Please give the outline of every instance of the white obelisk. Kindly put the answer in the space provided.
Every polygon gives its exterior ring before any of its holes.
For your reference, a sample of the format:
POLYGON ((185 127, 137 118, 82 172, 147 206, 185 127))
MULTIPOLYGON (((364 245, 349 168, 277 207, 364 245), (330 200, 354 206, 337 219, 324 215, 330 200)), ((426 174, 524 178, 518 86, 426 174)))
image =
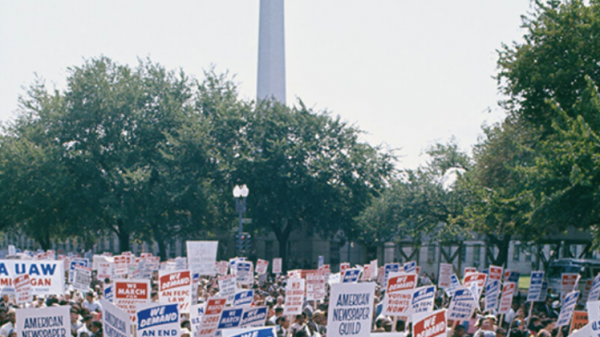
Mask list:
POLYGON ((258 63, 257 90, 257 100, 273 98, 283 104, 286 103, 285 60, 284 19, 284 0, 260 0, 259 46, 258 63))

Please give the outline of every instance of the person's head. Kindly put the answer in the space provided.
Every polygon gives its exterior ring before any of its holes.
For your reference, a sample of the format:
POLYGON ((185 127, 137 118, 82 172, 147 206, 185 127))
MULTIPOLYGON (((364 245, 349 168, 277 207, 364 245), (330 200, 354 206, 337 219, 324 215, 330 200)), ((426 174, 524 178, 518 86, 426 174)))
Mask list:
POLYGON ((301 325, 302 324, 304 324, 305 320, 305 313, 300 313, 302 314, 296 315, 296 322, 301 325))
POLYGON ((9 295, 8 294, 4 294, 2 297, 3 302, 8 303, 10 299, 9 295))
POLYGON ((496 337, 506 337, 507 335, 507 333, 505 329, 501 328, 497 328, 496 331, 496 337))
POLYGON ((393 324, 391 320, 386 318, 384 322, 383 323, 383 327, 386 332, 391 332, 392 330, 393 324))
POLYGON ((325 323, 322 323, 324 317, 324 313, 320 310, 316 310, 313 314, 313 319, 316 324, 322 325, 325 323))
POLYGON ((294 337, 308 337, 308 335, 305 329, 301 329, 297 331, 294 335, 294 337))
POLYGON ((484 318, 481 320, 480 329, 483 330, 488 331, 492 331, 493 329, 493 323, 490 319, 484 318))
POLYGON ((463 337, 465 335, 466 331, 465 327, 462 325, 457 325, 454 330, 454 337, 463 337))
POLYGON ((14 324, 15 324, 16 320, 16 310, 14 308, 10 308, 7 313, 7 319, 14 324))
POLYGON ((83 317, 83 322, 89 330, 91 327, 91 325, 93 320, 93 316, 91 315, 87 315, 83 317))
POLYGON ((90 329, 92 333, 96 334, 100 331, 102 330, 102 323, 99 321, 94 320, 94 321, 91 322, 91 326, 90 329))
POLYGON ((70 310, 70 314, 71 320, 72 322, 76 322, 78 320, 79 316, 78 310, 74 308, 71 308, 70 310))
POLYGON ((276 324, 279 325, 285 329, 288 329, 290 325, 290 321, 285 317, 287 316, 281 316, 276 320, 276 324))
POLYGON ((87 292, 85 297, 87 301, 91 303, 92 302, 93 302, 94 297, 94 293, 90 291, 91 292, 87 292))
POLYGON ((276 307, 275 310, 275 316, 278 317, 282 316, 283 314, 284 309, 281 307, 276 307))

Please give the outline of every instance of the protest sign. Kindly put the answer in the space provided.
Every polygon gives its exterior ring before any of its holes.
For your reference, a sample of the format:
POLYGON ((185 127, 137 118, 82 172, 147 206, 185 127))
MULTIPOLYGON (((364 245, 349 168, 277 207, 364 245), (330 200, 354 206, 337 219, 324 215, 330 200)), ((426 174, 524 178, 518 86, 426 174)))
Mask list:
POLYGON ((114 267, 113 272, 115 276, 122 277, 128 274, 128 264, 129 258, 130 257, 121 255, 119 256, 115 256, 114 259, 114 267))
POLYGON ((100 261, 98 262, 97 271, 97 279, 104 281, 106 278, 111 279, 113 276, 113 263, 106 261, 100 261))
POLYGON ((236 279, 236 275, 226 275, 224 276, 219 276, 218 278, 219 292, 219 296, 227 298, 227 303, 229 304, 233 303, 234 296, 237 290, 236 279))
POLYGON ((548 293, 548 289, 549 285, 548 281, 543 281, 542 284, 540 295, 538 302, 544 302, 546 299, 548 293))
POLYGON ((439 337, 446 336, 447 324, 446 313, 446 309, 442 309, 431 313, 424 313, 413 316, 413 322, 414 320, 412 331, 414 337, 439 337))
POLYGON ((281 274, 282 270, 282 259, 280 258, 274 258, 273 260, 272 269, 272 273, 277 274, 281 274))
POLYGON ((217 298, 213 297, 208 299, 200 327, 201 327, 197 335, 203 337, 213 337, 217 329, 221 313, 226 305, 226 298, 217 298))
POLYGON ((498 297, 500 293, 500 280, 495 279, 488 281, 485 287, 485 298, 484 311, 496 310, 498 306, 498 297))
POLYGON ((196 272, 202 275, 215 275, 216 271, 215 264, 217 255, 218 241, 186 241, 187 253, 187 260, 189 268, 192 272, 196 272))
POLYGON ((388 263, 390 264, 385 264, 384 268, 383 279, 381 283, 382 287, 386 288, 387 286, 388 278, 390 273, 397 273, 400 271, 400 267, 399 263, 388 263))
POLYGON ((468 288, 461 286, 454 289, 454 295, 450 303, 447 313, 447 320, 456 320, 461 321, 468 320, 472 317, 473 312, 477 306, 474 296, 468 288))
POLYGON ((378 261, 376 258, 374 261, 373 259, 370 263, 372 269, 372 273, 371 277, 372 279, 376 279, 378 276, 378 269, 379 269, 378 265, 378 261))
POLYGON ((91 275, 92 269, 77 265, 73 271, 73 280, 72 284, 74 289, 81 291, 83 293, 85 293, 91 289, 89 287, 92 280, 91 275))
POLYGON ((204 315, 205 303, 201 303, 203 304, 195 304, 191 306, 190 311, 190 322, 191 326, 192 334, 193 337, 198 337, 201 329, 202 317, 204 315))
POLYGON ((346 262, 342 262, 344 263, 340 263, 340 274, 343 275, 346 270, 349 269, 350 269, 350 263, 346 262))
POLYGON ((587 279, 585 283, 585 286, 583 291, 579 299, 579 304, 584 305, 586 303, 590 293, 592 287, 593 279, 587 279))
POLYGON ((341 337, 347 335, 351 335, 355 337, 367 337, 370 335, 373 311, 373 307, 375 283, 341 283, 332 285, 328 312, 327 337, 341 337))
POLYGON ((178 304, 145 303, 147 304, 139 304, 136 315, 137 319, 136 334, 139 337, 154 336, 179 336, 180 329, 179 316, 180 316, 178 304))
POLYGON ((324 256, 320 255, 319 257, 318 255, 318 266, 316 267, 321 268, 323 266, 324 262, 324 256))
POLYGON ((240 327, 243 328, 260 327, 265 325, 267 317, 267 309, 266 305, 261 307, 245 308, 243 313, 242 320, 240 327))
POLYGON ((518 284, 519 278, 520 278, 520 274, 518 270, 506 270, 504 273, 504 282, 513 282, 518 284))
POLYGON ((240 307, 251 306, 253 302, 254 296, 254 290, 248 290, 244 289, 240 291, 239 291, 234 295, 233 306, 240 307))
POLYGON ((587 323, 588 325, 588 315, 587 311, 574 311, 573 314, 573 319, 572 321, 569 335, 575 330, 581 330, 587 323))
POLYGON ((575 273, 563 273, 561 276, 561 301, 563 301, 567 294, 568 294, 575 289, 578 283, 580 276, 579 274, 575 273))
POLYGON ((405 273, 417 273, 417 264, 415 261, 412 261, 408 262, 403 265, 403 269, 405 273))
POLYGON ((360 274, 360 270, 356 268, 357 269, 349 269, 345 270, 342 280, 343 283, 353 283, 357 282, 360 274))
POLYGON ((131 322, 135 322, 138 304, 143 304, 149 302, 151 293, 150 280, 114 280, 113 284, 114 288, 114 298, 113 302, 116 306, 130 315, 131 322))
POLYGON ((464 276, 463 286, 470 289, 473 285, 476 290, 475 297, 476 301, 478 301, 483 291, 487 278, 487 274, 474 272, 468 274, 464 276))
POLYGON ((21 304, 30 302, 33 300, 33 296, 31 282, 30 278, 28 274, 24 274, 14 278, 14 283, 13 283, 15 290, 15 295, 17 304, 21 304))
POLYGON ((110 283, 104 285, 104 292, 103 290, 104 295, 104 299, 107 301, 113 302, 114 298, 114 288, 112 283, 110 283))
POLYGON ((529 302, 534 302, 539 300, 541 294, 542 286, 544 275, 544 271, 532 271, 530 278, 530 286, 528 291, 527 300, 529 302))
POLYGON ((229 262, 227 261, 220 261, 218 262, 217 263, 217 271, 218 275, 227 275, 228 270, 229 266, 229 262))
POLYGON ((286 293, 284 309, 284 315, 296 315, 301 314, 304 296, 305 284, 305 279, 293 278, 295 279, 288 279, 286 287, 286 293))
POLYGON ((275 327, 260 327, 262 328, 257 328, 235 329, 226 329, 222 331, 222 337, 278 337, 276 332, 275 327))
POLYGON ((593 279, 593 280, 591 289, 587 299, 587 301, 598 301, 598 299, 600 295, 600 274, 593 279))
POLYGON ((268 266, 269 262, 265 260, 259 259, 257 260, 256 269, 256 273, 259 275, 265 274, 267 271, 268 266))
POLYGON ((505 282, 502 291, 499 308, 498 313, 501 314, 506 314, 510 311, 514 294, 516 290, 516 283, 512 282, 505 282))
POLYGON ((159 301, 162 303, 179 303, 179 313, 189 313, 192 297, 192 282, 191 273, 188 269, 184 271, 159 271, 159 301))
POLYGON ((453 268, 452 264, 442 263, 440 263, 438 286, 441 288, 446 288, 450 287, 451 283, 451 276, 453 273, 453 268))
POLYGON ((17 248, 13 245, 9 245, 8 248, 8 256, 13 256, 17 254, 16 249, 17 248))
POLYGON ((244 308, 232 307, 234 308, 224 308, 222 312, 220 317, 219 322, 217 329, 221 329, 236 328, 240 325, 244 308))
POLYGON ((564 326, 569 325, 579 296, 579 291, 573 291, 568 294, 564 297, 563 303, 558 319, 556 323, 556 327, 560 327, 564 326))
POLYGON ((468 274, 472 273, 476 273, 477 272, 477 268, 473 267, 465 267, 464 270, 463 277, 467 275, 468 274))
POLYGON ((100 302, 102 309, 103 335, 107 337, 126 337, 131 336, 131 327, 127 313, 126 313, 111 303, 101 298, 100 302))
POLYGON ((254 282, 253 263, 249 261, 238 261, 235 266, 236 274, 236 282, 243 284, 253 284, 254 282))
POLYGON ((459 280, 457 275, 453 273, 451 276, 451 283, 450 287, 446 288, 446 292, 450 298, 451 297, 454 296, 454 290, 461 286, 461 284, 459 280))
POLYGON ((307 300, 311 301, 312 300, 323 300, 326 294, 325 281, 325 276, 320 273, 315 273, 307 275, 306 280, 306 290, 307 300))
POLYGON ((13 286, 13 278, 23 274, 28 274, 31 282, 33 295, 59 295, 64 293, 64 270, 62 261, 49 261, 45 260, 41 261, 29 260, 0 260, 0 294, 15 295, 15 290, 13 286))
POLYGON ((489 266, 489 271, 488 280, 496 280, 500 281, 502 280, 503 272, 503 267, 496 266, 492 265, 489 266))
POLYGON ((406 315, 409 313, 411 306, 411 302, 413 294, 413 290, 416 286, 417 282, 417 274, 405 274, 391 273, 389 277, 388 284, 383 303, 382 314, 393 316, 401 316, 406 315))
POLYGON ((71 331, 70 306, 60 306, 58 307, 52 307, 29 309, 16 309, 16 330, 19 336, 71 336, 71 331))
POLYGON ((370 264, 366 264, 364 265, 363 266, 363 273, 361 279, 361 281, 367 281, 372 279, 372 267, 370 264))
POLYGON ((600 301, 588 301, 586 306, 588 314, 588 319, 590 323, 588 325, 592 333, 585 336, 592 336, 596 337, 600 335, 600 301))
POLYGON ((435 297, 436 287, 434 286, 426 286, 417 288, 413 292, 411 302, 411 314, 418 314, 426 312, 431 312, 433 309, 435 297))
POLYGON ((592 334, 592 329, 590 324, 588 323, 579 330, 571 333, 568 337, 588 337, 592 336, 596 337, 598 336, 597 334, 593 335, 592 334))
MULTIPOLYGON (((187 269, 187 258, 185 257, 176 257, 175 260, 175 270, 183 270, 187 269)), ((215 268, 215 272, 216 274, 216 270, 215 268)))

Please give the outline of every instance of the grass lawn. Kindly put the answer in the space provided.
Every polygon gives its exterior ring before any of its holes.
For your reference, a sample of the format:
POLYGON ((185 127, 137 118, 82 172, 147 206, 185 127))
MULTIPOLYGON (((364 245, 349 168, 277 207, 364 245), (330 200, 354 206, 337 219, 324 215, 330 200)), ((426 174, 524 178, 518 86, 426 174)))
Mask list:
POLYGON ((519 281, 519 285, 518 283, 519 289, 528 289, 530 284, 530 276, 528 275, 526 276, 520 276, 519 281))

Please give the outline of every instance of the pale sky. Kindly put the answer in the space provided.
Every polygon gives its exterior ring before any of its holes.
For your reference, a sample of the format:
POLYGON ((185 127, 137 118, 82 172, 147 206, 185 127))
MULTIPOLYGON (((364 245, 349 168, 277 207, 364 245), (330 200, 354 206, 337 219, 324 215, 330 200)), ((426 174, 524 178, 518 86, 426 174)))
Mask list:
MULTIPOLYGON (((492 124, 505 115, 496 103, 501 99, 494 76, 496 72, 497 49, 523 37, 520 16, 530 10, 530 0, 440 0, 418 1, 396 0, 287 0, 285 4, 287 99, 289 105, 301 98, 307 106, 329 111, 367 132, 363 139, 374 145, 384 143, 399 150, 401 168, 413 168, 425 162, 424 149, 436 142, 447 142, 453 135, 465 151, 478 141, 483 123, 492 124)), ((201 79, 204 71, 215 65, 217 71, 233 73, 243 99, 253 99, 256 91, 259 0, 91 1, 0 1, 0 122, 14 118, 18 98, 33 81, 36 73, 51 87, 63 90, 69 66, 81 65, 84 59, 105 55, 122 64, 137 65, 137 59, 146 57, 171 69, 181 68, 189 75, 201 79)))

